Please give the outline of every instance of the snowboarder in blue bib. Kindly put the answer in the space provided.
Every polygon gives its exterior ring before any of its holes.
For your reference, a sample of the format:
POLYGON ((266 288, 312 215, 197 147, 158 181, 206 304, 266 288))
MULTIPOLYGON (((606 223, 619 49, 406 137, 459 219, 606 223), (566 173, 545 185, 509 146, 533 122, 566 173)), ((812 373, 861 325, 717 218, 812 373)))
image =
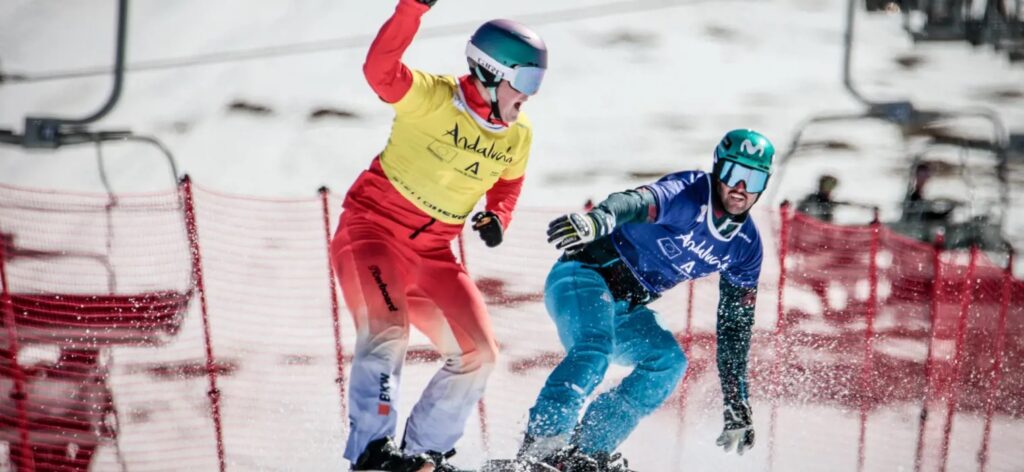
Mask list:
POLYGON ((589 212, 563 215, 549 224, 548 241, 564 252, 550 271, 545 284, 545 303, 568 355, 551 373, 530 412, 527 431, 517 459, 562 470, 624 471, 629 469, 614 451, 646 416, 660 406, 682 379, 688 360, 672 334, 660 326, 648 304, 679 283, 720 272, 720 297, 717 313, 717 361, 724 400, 724 428, 716 443, 728 452, 734 447, 740 455, 755 444, 747 386, 747 363, 762 256, 762 242, 749 212, 765 189, 772 171, 774 147, 765 136, 750 129, 728 131, 714 151, 713 172, 687 171, 666 175, 655 183, 611 195, 589 212), (611 361, 635 367, 616 387, 597 396, 580 419, 581 407, 603 378, 611 361))

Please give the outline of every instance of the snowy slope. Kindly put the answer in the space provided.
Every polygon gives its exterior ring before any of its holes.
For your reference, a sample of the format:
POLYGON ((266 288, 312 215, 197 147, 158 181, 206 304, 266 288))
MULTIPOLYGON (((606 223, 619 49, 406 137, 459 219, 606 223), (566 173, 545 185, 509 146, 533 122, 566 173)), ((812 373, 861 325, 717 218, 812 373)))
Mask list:
MULTIPOLYGON (((463 44, 476 25, 489 18, 508 17, 530 24, 545 38, 551 52, 551 67, 542 90, 524 108, 535 124, 535 141, 521 206, 537 208, 556 202, 583 202, 681 168, 709 168, 711 150, 725 130, 749 126, 767 133, 781 149, 802 120, 818 112, 857 112, 863 108, 843 89, 840 72, 845 2, 838 0, 706 1, 696 0, 605 0, 493 2, 442 0, 424 19, 422 34, 406 54, 406 63, 431 72, 464 73, 463 44)), ((266 196, 311 196, 323 184, 341 194, 387 140, 392 113, 367 87, 361 75, 362 59, 375 31, 393 9, 393 1, 315 0, 142 1, 132 2, 128 62, 141 70, 128 74, 120 104, 96 129, 126 129, 160 138, 174 152, 182 169, 205 187, 233 193, 266 196), (281 54, 168 67, 220 54, 229 59, 242 52, 284 46, 281 54), (269 108, 266 114, 231 111, 228 106, 237 100, 269 108), (312 120, 309 114, 322 107, 352 115, 312 120)), ((1024 130, 1024 67, 1008 65, 1002 56, 960 44, 914 45, 900 28, 899 17, 858 13, 853 66, 854 81, 865 96, 875 100, 911 99, 920 107, 950 109, 983 106, 995 110, 1011 129, 1024 130), (917 67, 902 67, 896 59, 920 57, 917 67)), ((43 75, 111 65, 115 1, 6 0, 0 3, 0 70, 7 74, 43 75)), ((836 197, 882 205, 883 215, 892 217, 904 190, 908 150, 892 127, 876 123, 858 123, 808 130, 807 139, 842 141, 842 148, 796 159, 777 182, 773 203, 810 192, 819 171, 835 172, 843 178, 836 197)), ((110 77, 100 75, 74 79, 0 83, 0 127, 21 130, 25 115, 81 117, 97 109, 109 93, 110 77)), ((67 190, 100 190, 92 147, 70 148, 55 153, 0 147, 0 182, 67 190)), ((699 457, 696 470, 754 468, 764 460, 765 449, 756 449, 751 463, 713 451, 714 424, 694 422, 680 432, 686 443, 628 443, 623 449, 647 471, 676 466, 669 458, 651 452, 680 446, 679 457, 699 457)), ((121 192, 170 187, 173 182, 154 150, 130 143, 106 146, 113 187, 121 192)), ((809 428, 808 437, 836 422, 854 423, 852 413, 832 410, 819 412, 782 411, 779 418, 809 428)), ((800 455, 776 457, 779 470, 812 470, 805 463, 828 464, 831 449, 821 446, 800 455)), ((991 181, 970 189, 950 178, 938 193, 973 199, 991 195, 991 181)), ((1007 234, 1024 235, 1024 200, 1017 191, 1008 218, 1007 234)), ((647 438, 676 424, 664 416, 647 421, 637 434, 647 438)), ((965 120, 952 125, 978 137, 989 131, 982 120, 965 120)), ((407 388, 418 389, 427 377, 411 375, 407 388)), ((844 455, 835 460, 850 470, 856 459, 844 455)), ((841 438, 843 454, 849 454, 855 438, 841 438)), ((911 410, 891 414, 905 421, 911 410)), ((693 402, 713 403, 713 396, 693 402)))

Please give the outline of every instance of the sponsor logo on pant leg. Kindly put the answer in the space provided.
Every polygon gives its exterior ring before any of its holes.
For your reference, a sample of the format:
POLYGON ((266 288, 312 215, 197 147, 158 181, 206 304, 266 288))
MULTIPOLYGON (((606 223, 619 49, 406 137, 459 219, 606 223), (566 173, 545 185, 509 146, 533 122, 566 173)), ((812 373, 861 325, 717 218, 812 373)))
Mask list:
POLYGON ((382 280, 380 267, 373 265, 368 267, 380 291, 387 306, 389 311, 394 312, 399 310, 394 304, 387 290, 387 284, 382 280))
POLYGON ((385 416, 389 414, 391 409, 390 404, 391 401, 390 396, 390 387, 389 383, 390 379, 390 374, 381 373, 379 380, 379 393, 378 397, 380 401, 378 405, 378 415, 385 416))

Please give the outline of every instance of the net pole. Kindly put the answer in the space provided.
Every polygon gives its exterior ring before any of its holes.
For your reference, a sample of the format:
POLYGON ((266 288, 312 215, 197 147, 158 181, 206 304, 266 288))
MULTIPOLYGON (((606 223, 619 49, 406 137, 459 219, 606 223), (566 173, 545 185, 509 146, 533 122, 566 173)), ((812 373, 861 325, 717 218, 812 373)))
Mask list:
POLYGON ((16 449, 20 452, 20 461, 15 462, 12 455, 12 461, 17 470, 35 471, 35 466, 29 436, 29 432, 27 408, 28 396, 25 385, 26 381, 24 372, 18 361, 18 353, 20 348, 18 342, 17 329, 12 297, 9 288, 9 281, 6 271, 6 240, 0 237, 0 284, 2 288, 0 295, 0 301, 2 301, 4 321, 7 327, 8 344, 6 355, 13 375, 14 391, 12 396, 16 403, 18 418, 19 443, 11 447, 12 454, 16 449))
POLYGON ((209 384, 209 389, 207 393, 211 402, 211 412, 215 429, 217 453, 220 471, 224 472, 226 468, 222 421, 220 409, 220 392, 217 386, 217 376, 214 353, 212 345, 205 286, 204 282, 201 250, 195 214, 195 207, 190 178, 187 174, 181 181, 179 187, 182 197, 188 235, 192 257, 194 282, 200 299, 201 315, 206 358, 206 367, 209 384))
POLYGON ((786 200, 780 207, 781 223, 779 241, 779 276, 777 290, 777 318, 773 336, 773 351, 774 357, 769 377, 769 392, 773 392, 771 404, 769 435, 768 468, 769 472, 773 469, 774 464, 775 442, 778 402, 780 394, 779 365, 781 361, 781 339, 784 327, 784 289, 787 278, 787 274, 785 262, 788 254, 789 236, 791 221, 791 204, 786 200))
MULTIPOLYGON (((679 397, 677 405, 678 411, 678 417, 677 440, 682 443, 684 436, 686 410, 688 398, 688 380, 691 375, 692 365, 688 364, 679 388, 679 397)), ((694 300, 693 301, 695 291, 694 287, 695 281, 691 280, 687 283, 688 291, 686 323, 683 336, 681 342, 683 346, 684 355, 690 353, 690 348, 693 338, 692 324, 694 300)), ((676 448, 676 461, 682 461, 682 448, 676 448)))
POLYGON ((982 441, 978 455, 980 472, 986 471, 990 443, 991 429, 995 403, 995 397, 1002 379, 1002 366, 1004 357, 1008 314, 1013 276, 1012 270, 1014 263, 1014 252, 1010 251, 1008 262, 1004 271, 996 343, 994 349, 994 358, 990 383, 986 397, 984 427, 982 441))
POLYGON ((972 246, 967 269, 964 279, 961 297, 961 304, 957 328, 953 366, 953 374, 944 426, 941 450, 942 460, 940 467, 940 472, 945 472, 948 461, 951 434, 953 426, 954 412, 958 401, 956 383, 959 380, 963 356, 964 342, 966 334, 968 314, 972 300, 978 252, 977 246, 972 246))
POLYGON ((341 417, 343 429, 347 426, 346 387, 344 352, 341 334, 340 306, 335 287, 335 276, 331 254, 331 235, 329 202, 330 190, 325 186, 318 190, 321 199, 326 249, 327 274, 328 274, 327 286, 331 304, 331 312, 337 368, 335 382, 338 386, 341 417))
POLYGON ((860 408, 857 471, 863 471, 865 466, 866 444, 866 424, 870 400, 869 395, 869 385, 873 362, 873 351, 874 325, 878 301, 878 267, 877 262, 881 236, 881 224, 879 220, 878 210, 876 209, 870 228, 871 232, 871 237, 868 266, 869 294, 865 318, 866 323, 864 339, 864 352, 860 380, 860 408))
MULTIPOLYGON (((477 410, 480 423, 481 444, 485 456, 490 457, 490 450, 489 431, 487 417, 487 411, 485 397, 482 395, 477 404, 477 410)), ((459 260, 467 274, 469 273, 466 257, 466 253, 464 240, 464 236, 461 232, 457 238, 457 245, 459 253, 459 260)))
MULTIPOLYGON (((694 305, 695 283, 694 279, 688 282, 688 293, 686 323, 682 342, 684 353, 689 353, 693 340, 693 329, 692 325, 694 305)), ((684 418, 687 401, 687 380, 690 375, 691 369, 687 368, 683 379, 680 394, 680 424, 684 418)))
POLYGON ((944 245, 944 237, 942 233, 938 233, 934 241, 932 257, 933 275, 933 281, 929 314, 930 327, 926 353, 924 377, 925 378, 924 389, 922 396, 922 407, 919 418, 918 435, 915 451, 914 470, 920 472, 923 460, 924 436, 927 423, 931 392, 932 374, 934 370, 934 363, 933 354, 936 324, 938 318, 939 302, 943 282, 941 266, 942 249, 944 245))
POLYGON ((690 280, 688 283, 688 289, 687 312, 684 343, 684 347, 688 349, 692 340, 692 325, 694 304, 695 284, 695 280, 690 280))

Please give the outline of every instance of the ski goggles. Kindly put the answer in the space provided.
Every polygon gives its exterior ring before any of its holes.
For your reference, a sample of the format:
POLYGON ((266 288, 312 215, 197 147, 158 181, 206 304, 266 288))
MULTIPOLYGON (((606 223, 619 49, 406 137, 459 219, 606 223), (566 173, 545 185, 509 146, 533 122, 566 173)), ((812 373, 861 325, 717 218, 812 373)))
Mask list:
POLYGON ((735 187, 741 182, 745 183, 746 191, 750 193, 760 193, 765 190, 770 174, 764 171, 751 168, 726 159, 720 159, 716 165, 715 176, 722 182, 729 187, 735 187))
POLYGON ((468 59, 480 65, 485 69, 494 74, 496 78, 506 80, 515 90, 527 95, 535 95, 538 91, 545 72, 544 68, 529 66, 522 66, 508 67, 496 61, 469 41, 466 50, 466 55, 468 59))

